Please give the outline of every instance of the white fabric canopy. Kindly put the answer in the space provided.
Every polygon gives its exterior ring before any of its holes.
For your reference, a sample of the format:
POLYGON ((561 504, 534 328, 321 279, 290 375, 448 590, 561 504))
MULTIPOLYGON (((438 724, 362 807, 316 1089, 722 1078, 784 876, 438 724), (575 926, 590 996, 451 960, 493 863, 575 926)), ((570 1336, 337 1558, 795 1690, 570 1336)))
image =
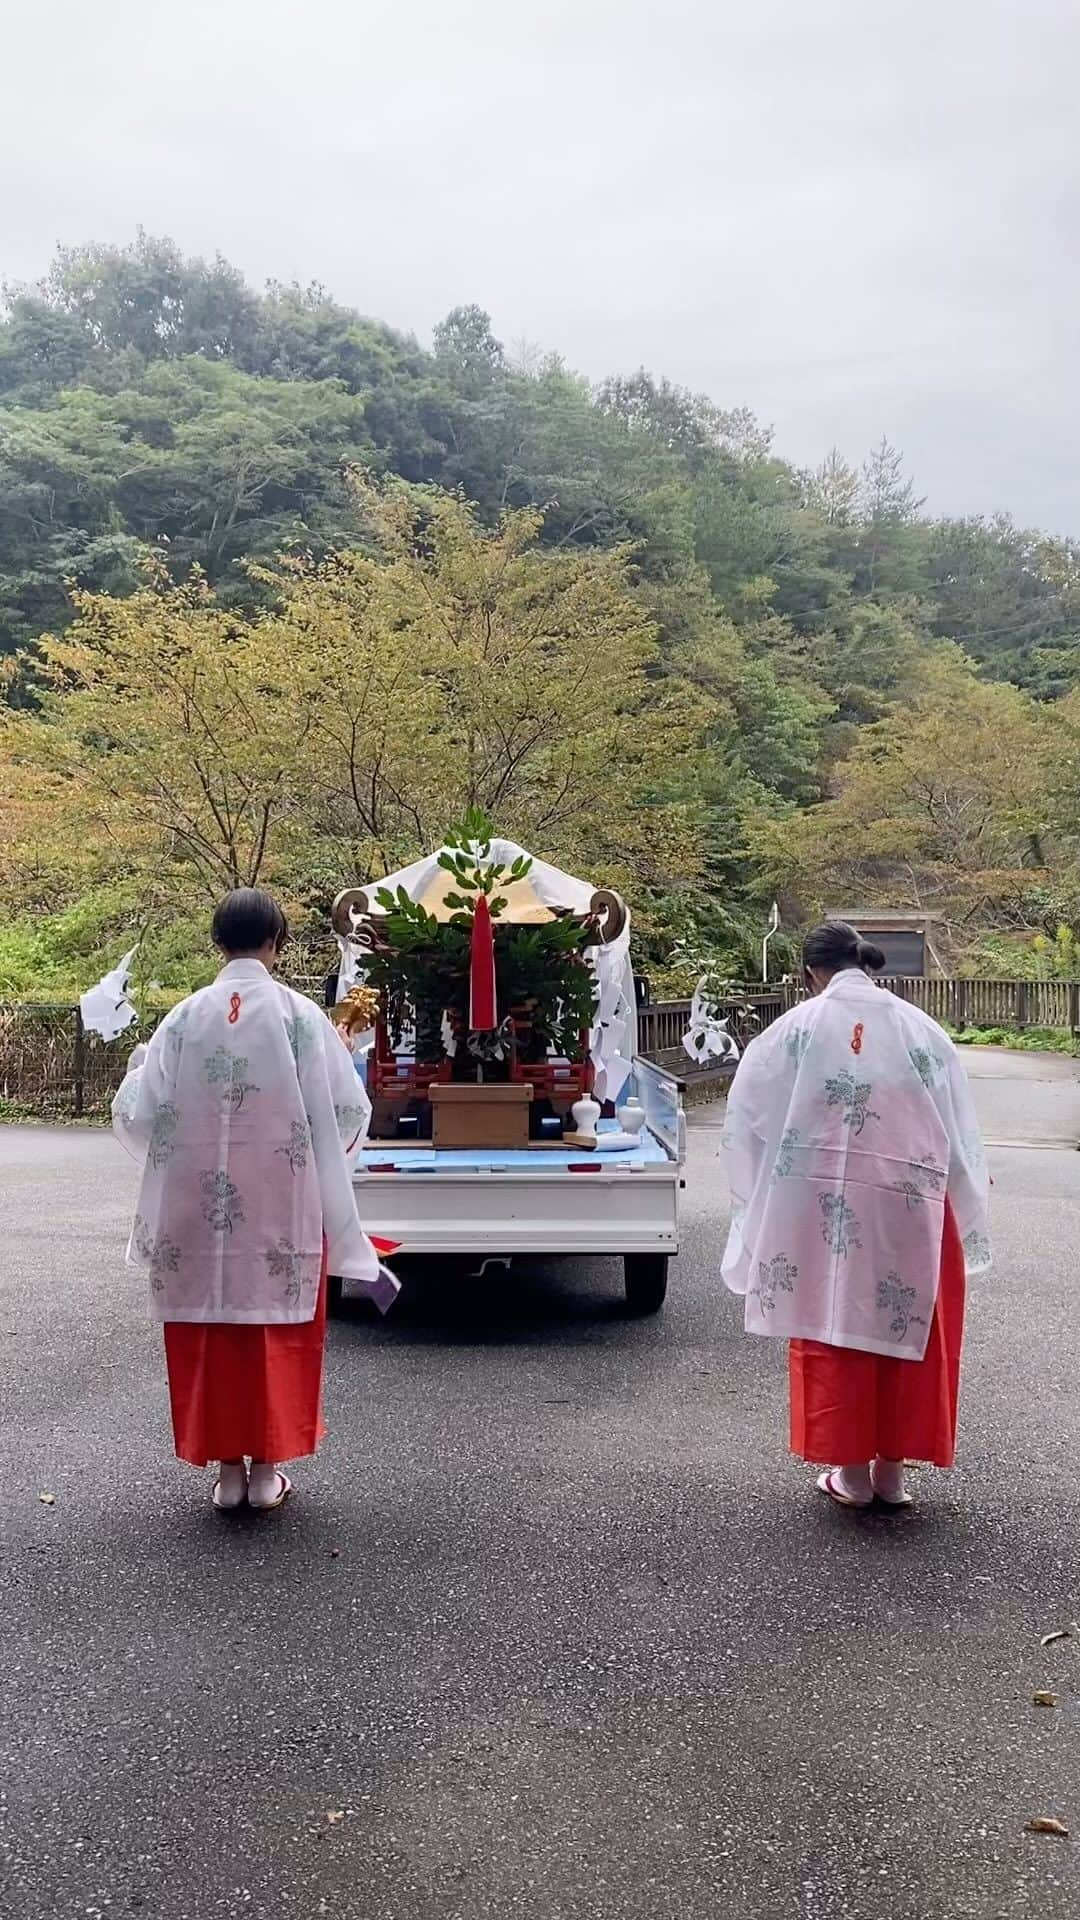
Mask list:
POLYGON ((874 984, 861 970, 848 968, 835 975, 824 992, 796 1007, 748 1045, 733 1082, 724 1135, 732 1195, 732 1221, 722 1272, 729 1289, 745 1296, 747 1332, 815 1341, 908 1359, 923 1358, 937 1298, 946 1196, 954 1210, 969 1273, 989 1266, 988 1175, 966 1074, 954 1044, 929 1016, 874 984))
MULTIPOLYGON (((629 1075, 637 1049, 636 999, 630 951, 630 913, 621 934, 612 942, 588 950, 598 980, 598 1002, 595 1023, 590 1036, 590 1052, 596 1072, 596 1093, 599 1100, 617 1100, 629 1075)), ((508 868, 519 858, 533 861, 523 885, 541 908, 564 907, 575 913, 588 913, 596 888, 531 855, 516 843, 494 838, 487 859, 508 868)), ((453 877, 440 866, 437 852, 364 888, 373 913, 383 912, 376 898, 379 889, 404 890, 410 900, 429 903, 432 893, 454 892, 453 877)), ((341 998, 356 979, 355 964, 344 950, 338 991, 341 998)))
POLYGON ((321 1010, 280 983, 256 960, 227 964, 213 985, 191 996, 165 1018, 145 1050, 139 1048, 113 1105, 114 1128, 121 1142, 143 1168, 128 1258, 148 1271, 153 1311, 161 1320, 267 1324, 308 1322, 315 1315, 325 1234, 330 1272, 369 1290, 379 1306, 388 1305, 397 1289, 357 1221, 348 1155, 359 1146, 372 1110, 348 1052, 321 1010))

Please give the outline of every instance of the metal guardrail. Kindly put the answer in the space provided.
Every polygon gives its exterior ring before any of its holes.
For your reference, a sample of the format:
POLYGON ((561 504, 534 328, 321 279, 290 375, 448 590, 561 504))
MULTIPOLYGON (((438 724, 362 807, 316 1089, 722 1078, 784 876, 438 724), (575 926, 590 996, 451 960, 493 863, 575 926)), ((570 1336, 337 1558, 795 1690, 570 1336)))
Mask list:
POLYGON ((0 1107, 44 1119, 65 1119, 106 1114, 126 1069, 127 1057, 140 1034, 137 1028, 108 1047, 85 1031, 78 1006, 8 1002, 0 1005, 0 1107))

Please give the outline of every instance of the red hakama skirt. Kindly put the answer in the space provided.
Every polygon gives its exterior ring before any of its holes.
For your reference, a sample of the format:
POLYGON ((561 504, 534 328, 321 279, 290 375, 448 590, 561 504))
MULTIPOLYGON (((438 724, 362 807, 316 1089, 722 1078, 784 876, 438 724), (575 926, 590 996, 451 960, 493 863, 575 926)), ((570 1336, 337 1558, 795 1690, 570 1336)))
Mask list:
POLYGON ((245 1457, 275 1463, 313 1454, 325 1433, 322 1417, 322 1378, 326 1320, 326 1249, 315 1315, 311 1322, 299 1324, 218 1324, 167 1322, 164 1331, 175 1448, 177 1457, 195 1466, 245 1457))
POLYGON ((892 1461, 915 1460, 946 1468, 954 1464, 960 1365, 965 1303, 965 1261, 952 1207, 946 1201, 938 1296, 926 1354, 917 1362, 803 1340, 793 1340, 789 1347, 790 1449, 810 1462, 840 1467, 866 1463, 878 1456, 892 1461))

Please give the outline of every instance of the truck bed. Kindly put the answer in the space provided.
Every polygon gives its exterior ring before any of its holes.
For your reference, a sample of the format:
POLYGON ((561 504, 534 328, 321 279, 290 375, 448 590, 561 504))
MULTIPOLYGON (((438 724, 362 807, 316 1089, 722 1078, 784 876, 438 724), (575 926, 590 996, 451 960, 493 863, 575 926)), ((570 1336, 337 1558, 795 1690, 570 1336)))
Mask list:
MULTIPOLYGON (((437 1149, 427 1144, 371 1143, 360 1154, 354 1176, 360 1218, 367 1231, 399 1243, 403 1253, 670 1255, 678 1250, 678 1196, 685 1145, 680 1083, 643 1061, 636 1061, 633 1085, 646 1109, 647 1123, 634 1147, 621 1152, 564 1147, 529 1149, 437 1149)), ((616 1121, 602 1122, 599 1136, 620 1130, 616 1121)))
POLYGON ((527 1169, 530 1177, 566 1172, 570 1168, 595 1163, 612 1170, 638 1171, 647 1166, 670 1165, 670 1157, 661 1142, 646 1128, 642 1130, 637 1148, 604 1153, 603 1135, 619 1132, 617 1121, 600 1122, 600 1147, 594 1151, 567 1146, 508 1149, 436 1149, 427 1143, 407 1146, 396 1142, 372 1143, 362 1150, 356 1165, 356 1173, 445 1173, 457 1170, 475 1172, 527 1169))

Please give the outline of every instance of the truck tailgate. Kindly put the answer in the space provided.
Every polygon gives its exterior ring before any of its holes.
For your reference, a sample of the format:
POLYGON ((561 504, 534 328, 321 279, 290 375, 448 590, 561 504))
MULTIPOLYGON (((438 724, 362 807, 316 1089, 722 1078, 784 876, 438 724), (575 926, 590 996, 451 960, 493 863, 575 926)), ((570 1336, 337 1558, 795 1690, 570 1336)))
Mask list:
POLYGON ((380 1172, 375 1162, 354 1175, 358 1214, 367 1231, 399 1242, 403 1255, 440 1252, 625 1254, 629 1252, 676 1252, 679 1169, 673 1162, 636 1167, 595 1159, 581 1162, 582 1171, 561 1166, 545 1170, 538 1154, 527 1171, 518 1167, 440 1168, 438 1163, 403 1172, 397 1165, 380 1172))

